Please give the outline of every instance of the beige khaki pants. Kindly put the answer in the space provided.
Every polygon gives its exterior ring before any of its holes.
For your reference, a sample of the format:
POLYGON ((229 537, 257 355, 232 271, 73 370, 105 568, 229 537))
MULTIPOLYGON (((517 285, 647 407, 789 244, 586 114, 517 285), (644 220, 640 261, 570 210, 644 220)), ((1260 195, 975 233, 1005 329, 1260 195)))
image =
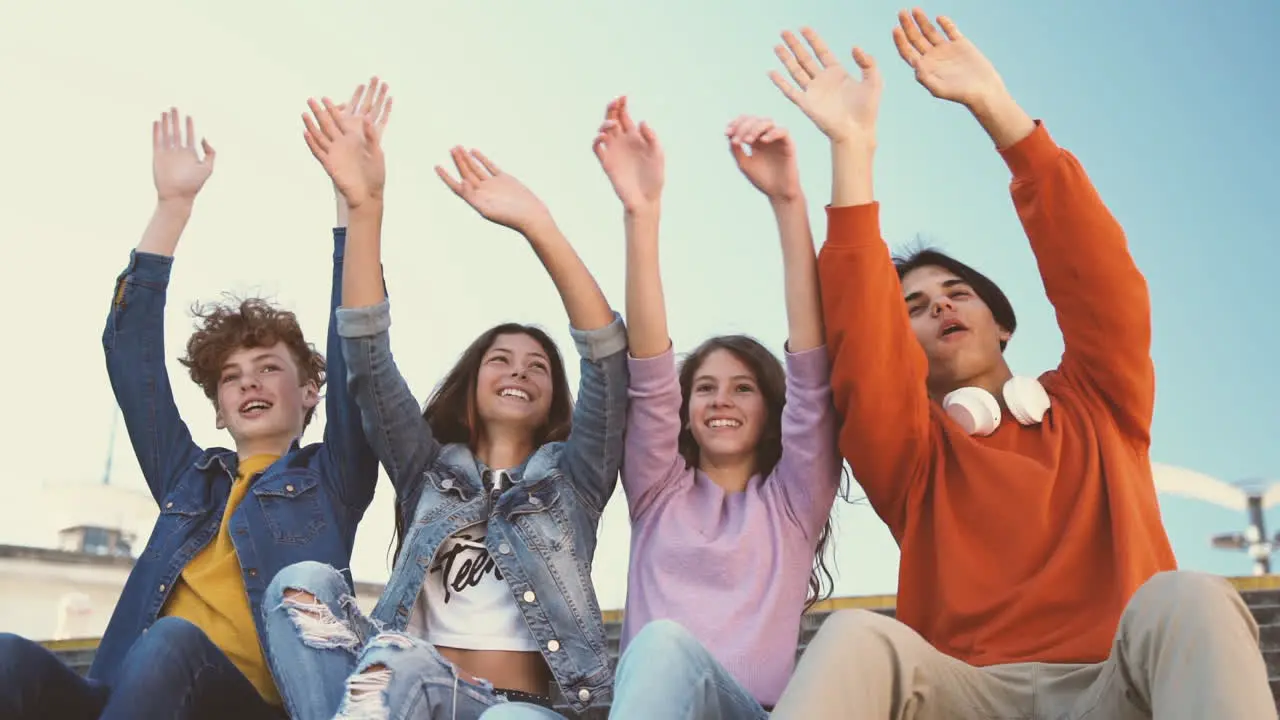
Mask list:
POLYGON ((1259 647, 1258 627, 1239 594, 1221 577, 1189 572, 1168 572, 1155 575, 1133 595, 1122 616, 1108 660, 1095 664, 1022 663, 978 668, 944 655, 903 623, 869 611, 841 611, 827 619, 803 656, 772 717, 777 719, 900 720, 974 719, 979 720, 1275 720, 1278 714, 1259 647))

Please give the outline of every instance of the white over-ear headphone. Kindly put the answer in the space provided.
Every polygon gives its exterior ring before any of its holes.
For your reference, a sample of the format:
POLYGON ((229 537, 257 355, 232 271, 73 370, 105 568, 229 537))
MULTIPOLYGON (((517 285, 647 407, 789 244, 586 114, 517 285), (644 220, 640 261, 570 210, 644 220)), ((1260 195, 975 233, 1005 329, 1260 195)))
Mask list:
MULTIPOLYGON (((942 405, 947 414, 971 435, 989 436, 999 427, 1002 417, 1000 404, 992 394, 980 387, 963 387, 949 393, 943 398, 942 405)), ((1025 426, 1040 423, 1050 406, 1050 399, 1040 382, 1034 378, 1014 376, 1003 385, 1002 393, 1005 403, 1018 423, 1025 426)))

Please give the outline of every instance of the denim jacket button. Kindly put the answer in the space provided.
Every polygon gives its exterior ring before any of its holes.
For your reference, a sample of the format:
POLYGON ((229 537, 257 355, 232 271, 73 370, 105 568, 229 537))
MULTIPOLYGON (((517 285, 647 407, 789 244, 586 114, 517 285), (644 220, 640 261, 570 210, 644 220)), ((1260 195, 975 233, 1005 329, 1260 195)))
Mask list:
POLYGON ((586 689, 584 688, 579 690, 577 694, 578 698, 581 702, 585 703, 589 701, 591 697, 591 693, 586 689))
POLYGON ((536 507, 541 505, 541 500, 537 497, 529 497, 528 501, 530 505, 536 507))
POLYGON ((160 584, 158 588, 160 592, 164 592, 166 588, 166 584, 160 584))
POLYGON ((287 484, 285 488, 287 492, 292 493, 294 490, 294 486, 291 484, 287 484))
POLYGON ((535 593, 532 591, 526 591, 523 595, 523 600, 527 603, 532 603, 535 601, 536 597, 535 593))
POLYGON ((500 543, 498 550, 501 554, 506 555, 511 553, 511 548, 506 542, 500 543))
POLYGON ((560 643, 556 640, 551 640, 547 645, 548 650, 551 652, 557 652, 560 647, 560 643))
POLYGON ((452 479, 445 478, 441 483, 441 487, 445 490, 451 490, 453 487, 453 483, 452 479))
POLYGON ((165 507, 166 509, 170 509, 173 507, 173 503, 174 502, 170 501, 166 503, 165 507))

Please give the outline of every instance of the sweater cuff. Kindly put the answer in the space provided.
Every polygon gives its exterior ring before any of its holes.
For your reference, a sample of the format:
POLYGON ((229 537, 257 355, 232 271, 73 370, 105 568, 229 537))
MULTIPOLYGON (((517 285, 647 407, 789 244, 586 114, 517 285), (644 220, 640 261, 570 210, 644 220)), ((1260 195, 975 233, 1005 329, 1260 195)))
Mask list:
POLYGON ((1061 151, 1040 120, 1036 120, 1034 130, 1026 137, 1000 152, 1015 180, 1035 177, 1043 168, 1055 163, 1061 151))
POLYGON ((881 243, 881 234, 878 201, 860 205, 837 207, 827 206, 828 230, 824 248, 859 248, 881 243))

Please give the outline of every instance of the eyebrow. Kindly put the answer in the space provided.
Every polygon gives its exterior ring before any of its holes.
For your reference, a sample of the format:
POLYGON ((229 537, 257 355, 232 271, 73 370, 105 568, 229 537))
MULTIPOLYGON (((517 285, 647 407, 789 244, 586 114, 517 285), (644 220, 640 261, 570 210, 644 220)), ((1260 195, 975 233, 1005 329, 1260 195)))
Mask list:
MULTIPOLYGON (((941 284, 942 289, 946 290, 958 285, 968 285, 967 282, 960 278, 952 278, 945 281, 941 284)), ((916 291, 905 296, 904 301, 909 304, 924 297, 923 291, 916 291)))
MULTIPOLYGON (((729 377, 729 379, 735 381, 748 381, 754 383, 756 382, 756 378, 749 374, 740 374, 729 377)), ((700 375, 695 378, 695 382, 706 380, 717 380, 715 376, 704 374, 705 375, 700 375)))
MULTIPOLYGON (((487 354, 492 355, 492 354, 501 353, 510 355, 514 355, 514 351, 508 348, 502 347, 494 347, 489 350, 487 354)), ((539 351, 532 351, 527 354, 529 355, 549 361, 548 356, 539 351)))
MULTIPOLYGON (((282 360, 281 356, 273 352, 264 352, 253 357, 250 362, 252 363, 256 363, 269 358, 280 360, 282 360)), ((233 369, 237 367, 237 364, 227 361, 222 367, 221 371, 224 372, 229 369, 233 369)))

